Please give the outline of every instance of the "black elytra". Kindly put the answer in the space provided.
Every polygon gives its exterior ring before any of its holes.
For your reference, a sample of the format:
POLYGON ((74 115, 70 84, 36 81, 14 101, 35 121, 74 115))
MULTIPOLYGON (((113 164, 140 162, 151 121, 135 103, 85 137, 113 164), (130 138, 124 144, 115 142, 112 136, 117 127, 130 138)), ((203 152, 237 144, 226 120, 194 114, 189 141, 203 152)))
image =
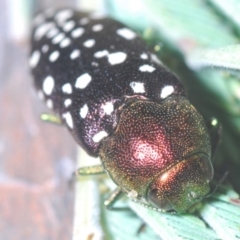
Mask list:
POLYGON ((136 33, 124 25, 112 19, 103 17, 98 18, 92 14, 81 13, 70 9, 65 9, 50 13, 44 12, 35 17, 31 41, 32 45, 30 58, 29 62, 39 96, 46 102, 47 106, 55 111, 63 120, 78 143, 92 156, 98 156, 99 146, 102 140, 111 135, 118 124, 119 117, 118 112, 127 99, 136 98, 147 99, 154 102, 161 102, 171 95, 180 95, 185 96, 184 88, 178 78, 172 73, 166 69, 136 33))

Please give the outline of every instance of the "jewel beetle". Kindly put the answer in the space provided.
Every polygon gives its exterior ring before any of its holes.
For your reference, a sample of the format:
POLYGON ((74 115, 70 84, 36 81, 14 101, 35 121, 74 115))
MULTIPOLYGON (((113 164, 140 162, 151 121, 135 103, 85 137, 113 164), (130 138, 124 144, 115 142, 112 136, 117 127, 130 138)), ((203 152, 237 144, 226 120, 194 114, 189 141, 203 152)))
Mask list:
POLYGON ((138 34, 121 23, 106 17, 98 17, 93 14, 77 12, 71 9, 62 9, 51 12, 47 11, 39 14, 34 21, 31 42, 31 51, 29 63, 39 97, 46 102, 47 107, 53 110, 67 127, 77 142, 89 155, 100 158, 104 170, 116 184, 121 191, 137 202, 147 207, 161 211, 169 211, 184 212, 193 204, 206 196, 210 190, 209 184, 213 177, 213 169, 211 161, 211 145, 207 127, 202 117, 188 100, 183 86, 179 79, 163 65, 138 35, 138 34))

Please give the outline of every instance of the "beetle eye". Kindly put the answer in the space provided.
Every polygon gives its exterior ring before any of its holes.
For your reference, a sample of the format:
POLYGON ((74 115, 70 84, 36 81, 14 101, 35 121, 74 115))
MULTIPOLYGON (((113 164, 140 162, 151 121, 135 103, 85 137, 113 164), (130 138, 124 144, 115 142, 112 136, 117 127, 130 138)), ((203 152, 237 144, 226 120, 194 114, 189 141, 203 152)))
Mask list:
POLYGON ((167 211, 172 209, 172 207, 168 200, 160 195, 158 193, 158 189, 150 189, 147 194, 147 198, 150 203, 159 208, 163 210, 167 211))

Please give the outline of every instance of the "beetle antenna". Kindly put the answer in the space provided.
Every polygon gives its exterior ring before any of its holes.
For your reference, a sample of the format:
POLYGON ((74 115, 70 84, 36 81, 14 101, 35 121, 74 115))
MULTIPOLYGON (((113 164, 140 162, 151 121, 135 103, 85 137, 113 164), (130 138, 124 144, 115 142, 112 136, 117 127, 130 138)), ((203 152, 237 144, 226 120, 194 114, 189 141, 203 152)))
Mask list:
POLYGON ((229 171, 226 171, 223 175, 218 181, 214 187, 205 197, 208 197, 212 195, 218 188, 225 180, 227 177, 229 173, 229 171))

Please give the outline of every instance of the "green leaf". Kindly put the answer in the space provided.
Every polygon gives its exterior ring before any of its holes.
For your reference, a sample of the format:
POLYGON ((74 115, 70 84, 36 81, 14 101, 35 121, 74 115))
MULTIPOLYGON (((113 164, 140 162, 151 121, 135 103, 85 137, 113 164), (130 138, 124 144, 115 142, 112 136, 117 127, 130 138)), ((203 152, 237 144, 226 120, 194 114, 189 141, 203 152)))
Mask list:
MULTIPOLYGON (((240 213, 239 206, 235 206, 230 202, 234 199, 238 199, 239 197, 232 189, 227 187, 222 194, 218 194, 207 200, 199 214, 205 222, 217 233, 220 239, 239 239, 240 237, 239 225, 240 221, 240 213), (215 197, 215 199, 212 198, 215 197)), ((223 191, 223 188, 219 189, 223 191)))
POLYGON ((175 240, 182 239, 196 240, 209 239, 217 239, 217 234, 206 226, 206 224, 201 220, 199 218, 192 215, 175 215, 167 213, 162 213, 156 212, 152 210, 147 209, 133 202, 129 202, 131 207, 148 225, 152 227, 155 232, 164 240, 175 239, 175 240))
POLYGON ((208 0, 209 3, 212 4, 213 8, 217 11, 223 16, 225 16, 225 18, 229 24, 233 24, 234 29, 239 36, 240 30, 239 32, 240 22, 240 17, 239 13, 240 7, 240 2, 237 0, 220 0, 222 1, 216 0, 208 0))
POLYGON ((120 0, 116 1, 108 0, 109 13, 115 18, 136 29, 144 31, 148 27, 154 28, 161 36, 161 37, 166 39, 169 43, 177 45, 183 51, 188 51, 191 49, 202 47, 218 47, 231 44, 238 44, 238 37, 232 34, 232 30, 227 23, 222 22, 215 10, 204 1, 198 0, 191 1, 187 0, 172 1, 166 0, 157 1, 153 0, 141 0, 136 4, 136 0, 130 0, 126 1, 120 0))
POLYGON ((207 199, 198 212, 202 219, 192 215, 174 215, 156 212, 142 207, 133 202, 129 202, 130 207, 150 226, 151 226, 158 235, 163 239, 190 239, 194 240, 209 239, 236 239, 240 237, 239 225, 240 219, 240 213, 239 206, 232 205, 231 200, 239 198, 238 194, 232 190, 230 186, 220 187, 218 194, 213 195, 211 198, 207 199))
POLYGON ((111 240, 115 239, 122 240, 134 240, 138 239, 143 240, 156 240, 160 238, 154 232, 148 225, 145 226, 142 231, 138 232, 141 227, 145 222, 138 217, 131 209, 122 211, 111 211, 104 209, 103 210, 103 227, 105 230, 105 236, 104 240, 111 240))
POLYGON ((232 46, 228 46, 216 49, 198 49, 197 51, 193 52, 186 56, 187 61, 189 66, 193 68, 210 67, 219 67, 226 68, 234 70, 240 70, 240 45, 230 45, 232 46))

